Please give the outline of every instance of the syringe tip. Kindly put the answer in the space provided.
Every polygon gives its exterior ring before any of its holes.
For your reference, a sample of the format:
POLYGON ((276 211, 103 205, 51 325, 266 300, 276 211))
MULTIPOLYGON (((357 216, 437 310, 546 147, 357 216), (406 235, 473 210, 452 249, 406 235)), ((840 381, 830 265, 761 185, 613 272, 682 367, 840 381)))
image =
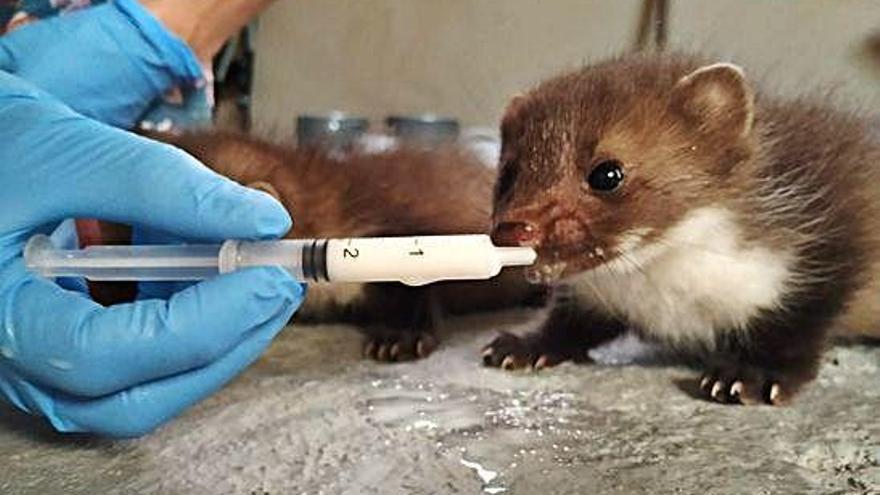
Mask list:
POLYGON ((533 248, 525 247, 496 247, 496 251, 498 254, 502 266, 523 266, 532 265, 535 261, 537 257, 537 254, 533 248))

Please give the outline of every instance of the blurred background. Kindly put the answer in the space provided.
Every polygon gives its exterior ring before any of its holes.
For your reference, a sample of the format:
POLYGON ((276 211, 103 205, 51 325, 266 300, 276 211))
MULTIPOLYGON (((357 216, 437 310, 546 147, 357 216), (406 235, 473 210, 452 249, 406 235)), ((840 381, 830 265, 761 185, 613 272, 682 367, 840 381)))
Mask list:
POLYGON ((880 28, 880 2, 873 0, 800 0, 796 1, 704 0, 511 0, 497 1, 475 0, 328 0, 313 2, 278 0, 261 18, 250 39, 254 54, 250 80, 251 96, 239 108, 248 115, 254 130, 280 137, 293 136, 296 115, 342 110, 365 117, 380 125, 385 115, 429 112, 457 118, 463 126, 494 126, 508 97, 559 71, 628 50, 665 48, 703 51, 743 65, 751 76, 768 81, 771 90, 791 94, 814 88, 833 87, 843 104, 874 108, 880 98, 880 58, 873 38, 880 28))

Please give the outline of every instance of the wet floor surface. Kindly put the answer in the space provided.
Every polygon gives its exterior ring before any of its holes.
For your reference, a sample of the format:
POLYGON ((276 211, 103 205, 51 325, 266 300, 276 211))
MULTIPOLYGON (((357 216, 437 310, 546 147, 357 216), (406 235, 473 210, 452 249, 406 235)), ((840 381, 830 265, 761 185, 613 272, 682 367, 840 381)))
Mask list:
MULTIPOLYGON (((561 493, 703 493, 880 493, 880 347, 836 347, 828 355, 820 377, 790 408, 718 406, 690 397, 696 374, 683 368, 639 365, 607 366, 566 364, 537 374, 505 372, 481 367, 478 352, 498 328, 524 328, 534 323, 534 314, 507 313, 453 320, 449 325, 458 329, 433 356, 420 362, 384 366, 359 359, 359 337, 351 328, 331 325, 291 327, 282 335, 265 358, 223 391, 152 435, 136 441, 115 442, 79 436, 58 436, 33 419, 0 407, 0 494, 89 493, 234 494, 561 493)), ((601 356, 604 360, 625 359, 634 352, 632 343, 619 344, 601 356)))

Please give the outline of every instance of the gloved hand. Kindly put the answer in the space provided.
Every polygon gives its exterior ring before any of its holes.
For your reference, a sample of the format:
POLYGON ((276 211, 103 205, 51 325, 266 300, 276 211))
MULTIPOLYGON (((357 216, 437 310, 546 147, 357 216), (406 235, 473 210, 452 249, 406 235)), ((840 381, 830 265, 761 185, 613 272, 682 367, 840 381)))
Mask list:
POLYGON ((185 153, 82 117, 48 95, 13 76, 0 72, 0 193, 0 396, 23 410, 46 417, 57 430, 94 432, 112 436, 135 436, 148 432, 221 387, 259 356, 301 303, 303 288, 281 268, 248 269, 195 284, 163 300, 147 300, 105 308, 78 292, 66 290, 53 282, 28 272, 21 256, 23 244, 36 232, 50 232, 65 217, 91 217, 155 228, 190 239, 215 242, 227 238, 275 238, 287 232, 291 220, 282 206, 264 193, 249 190, 215 174, 185 153))
POLYGON ((118 127, 131 128, 154 100, 173 87, 192 84, 202 76, 202 71, 194 54, 184 42, 172 34, 136 0, 114 0, 105 4, 26 25, 0 38, 0 69, 19 76, 51 94, 81 114, 118 127))

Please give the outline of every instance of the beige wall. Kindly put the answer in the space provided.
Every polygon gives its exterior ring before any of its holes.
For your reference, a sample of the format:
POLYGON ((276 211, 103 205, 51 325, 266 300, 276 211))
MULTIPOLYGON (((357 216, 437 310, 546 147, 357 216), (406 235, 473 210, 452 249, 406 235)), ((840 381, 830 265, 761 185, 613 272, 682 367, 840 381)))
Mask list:
MULTIPOLYGON (((258 56, 254 92, 254 121, 257 129, 290 135, 296 113, 344 109, 379 120, 388 113, 430 111, 457 116, 466 124, 494 124, 508 95, 558 71, 632 47, 642 2, 636 0, 279 0, 262 18, 257 42, 258 56)), ((880 101, 880 68, 865 57, 863 47, 867 36, 880 27, 880 0, 671 0, 670 41, 674 47, 707 50, 745 65, 751 73, 761 75, 786 92, 810 86, 834 84, 853 102, 874 105, 880 101)))

